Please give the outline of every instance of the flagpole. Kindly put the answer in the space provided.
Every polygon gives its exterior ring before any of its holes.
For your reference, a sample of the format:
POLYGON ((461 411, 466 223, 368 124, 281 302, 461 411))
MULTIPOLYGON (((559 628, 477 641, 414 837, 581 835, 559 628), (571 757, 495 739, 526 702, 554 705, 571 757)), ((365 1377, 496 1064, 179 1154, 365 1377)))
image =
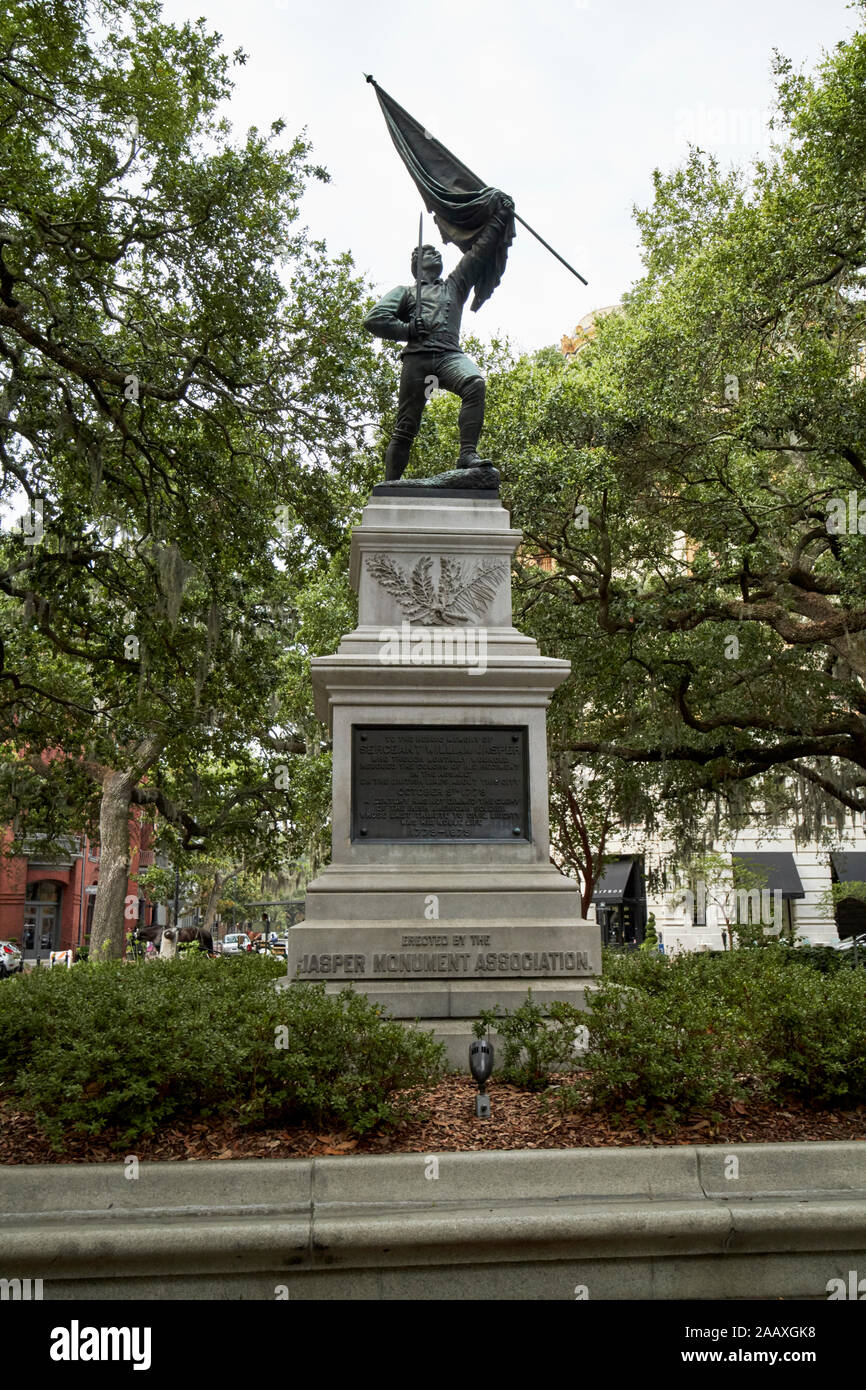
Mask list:
POLYGON ((514 214, 515 220, 519 222, 555 257, 581 281, 584 285, 588 284, 587 280, 579 273, 542 237, 515 211, 514 214))

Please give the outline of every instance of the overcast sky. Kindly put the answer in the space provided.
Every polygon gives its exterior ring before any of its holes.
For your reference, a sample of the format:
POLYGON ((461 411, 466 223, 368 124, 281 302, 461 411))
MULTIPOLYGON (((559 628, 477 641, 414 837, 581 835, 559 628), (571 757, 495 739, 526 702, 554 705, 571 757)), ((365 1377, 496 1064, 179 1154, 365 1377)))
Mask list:
MULTIPOLYGON (((348 249, 381 293, 406 280, 422 202, 387 134, 375 94, 361 74, 367 72, 481 178, 513 195, 518 212, 589 280, 585 288, 520 227, 502 284, 477 316, 466 310, 463 327, 485 338, 504 333, 527 350, 560 340, 588 310, 616 302, 641 271, 631 207, 650 201, 652 168, 671 169, 684 158, 690 138, 729 163, 745 163, 767 146, 766 117, 773 98, 772 49, 809 67, 856 27, 856 13, 842 0, 537 0, 438 0, 307 0, 164 0, 163 15, 174 20, 203 16, 231 51, 240 46, 249 54, 246 66, 234 69, 236 88, 228 115, 240 130, 285 118, 284 140, 306 126, 318 161, 328 168, 333 182, 312 189, 303 206, 304 221, 334 252, 348 249)), ((426 239, 439 240, 433 221, 425 216, 426 239)), ((445 249, 446 272, 457 259, 456 247, 445 249)))

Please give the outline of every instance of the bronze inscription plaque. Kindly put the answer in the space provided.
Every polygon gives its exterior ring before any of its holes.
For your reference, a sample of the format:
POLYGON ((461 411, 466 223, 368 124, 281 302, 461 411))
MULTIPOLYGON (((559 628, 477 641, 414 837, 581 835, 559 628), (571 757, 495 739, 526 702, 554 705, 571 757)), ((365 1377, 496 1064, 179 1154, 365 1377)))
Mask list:
POLYGON ((352 732, 352 836, 354 841, 484 841, 524 842, 530 840, 526 727, 354 726, 352 732))

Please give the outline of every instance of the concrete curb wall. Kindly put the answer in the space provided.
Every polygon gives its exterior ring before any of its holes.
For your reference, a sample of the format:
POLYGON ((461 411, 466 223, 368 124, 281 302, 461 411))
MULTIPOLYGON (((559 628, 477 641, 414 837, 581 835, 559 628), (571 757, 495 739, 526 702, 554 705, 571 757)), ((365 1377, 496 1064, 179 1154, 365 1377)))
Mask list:
POLYGON ((140 1164, 138 1179, 128 1180, 123 1163, 0 1168, 0 1278, 43 1278, 46 1298, 274 1298, 278 1288, 291 1298, 450 1298, 481 1285, 497 1298, 574 1298, 574 1286, 585 1286, 590 1298, 826 1298, 826 1282, 856 1269, 866 1277, 866 1143, 836 1143, 455 1153, 308 1159, 140 1164))

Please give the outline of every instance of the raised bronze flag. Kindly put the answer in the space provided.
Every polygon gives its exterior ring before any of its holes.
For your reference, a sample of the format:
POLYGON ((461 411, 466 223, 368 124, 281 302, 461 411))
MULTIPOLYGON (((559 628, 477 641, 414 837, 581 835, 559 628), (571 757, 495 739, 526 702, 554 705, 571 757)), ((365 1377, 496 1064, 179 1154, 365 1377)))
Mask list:
MULTIPOLYGON (((432 213, 443 240, 456 245, 464 252, 470 249, 479 236, 490 224, 496 208, 498 190, 486 185, 376 83, 371 75, 366 80, 373 85, 392 140, 417 188, 428 211, 432 213)), ((486 258, 484 267, 473 287, 475 292, 471 307, 476 312, 499 285, 505 268, 508 250, 515 236, 515 218, 512 212, 507 219, 492 253, 486 258)))

